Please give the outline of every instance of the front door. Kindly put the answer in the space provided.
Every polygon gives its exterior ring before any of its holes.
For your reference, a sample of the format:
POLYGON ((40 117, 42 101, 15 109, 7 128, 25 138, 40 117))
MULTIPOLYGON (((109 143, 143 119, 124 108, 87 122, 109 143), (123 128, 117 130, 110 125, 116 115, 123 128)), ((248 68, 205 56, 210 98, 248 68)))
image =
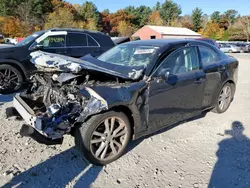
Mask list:
POLYGON ((45 39, 38 43, 38 45, 42 45, 42 47, 41 51, 52 53, 64 55, 68 55, 68 50, 66 46, 66 35, 53 35, 45 38, 45 39))
POLYGON ((149 100, 149 115, 148 128, 153 130, 158 129, 198 115, 201 113, 202 104, 204 96, 205 73, 200 67, 198 52, 196 47, 185 47, 174 52, 166 58, 155 72, 150 83, 149 100), (161 74, 166 74, 166 71, 169 71, 169 75, 167 80, 159 82, 158 78, 164 76, 161 74))

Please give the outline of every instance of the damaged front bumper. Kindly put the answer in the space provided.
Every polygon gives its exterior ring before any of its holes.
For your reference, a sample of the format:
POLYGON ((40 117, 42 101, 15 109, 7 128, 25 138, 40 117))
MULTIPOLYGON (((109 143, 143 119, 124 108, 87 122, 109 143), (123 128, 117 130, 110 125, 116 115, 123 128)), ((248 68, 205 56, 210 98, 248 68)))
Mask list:
POLYGON ((63 140, 63 136, 62 138, 52 139, 48 137, 43 133, 42 132, 42 119, 36 116, 35 115, 34 111, 30 108, 20 96, 20 94, 16 94, 18 95, 15 95, 13 101, 14 107, 16 110, 25 121, 27 124, 22 125, 21 129, 20 130, 20 134, 23 136, 28 136, 32 138, 37 141, 37 142, 42 144, 51 145, 62 144, 63 140))
MULTIPOLYGON (((53 89, 46 87, 44 94, 39 94, 40 97, 37 98, 28 94, 24 93, 15 95, 13 102, 14 105, 13 110, 7 110, 10 111, 15 111, 25 120, 26 124, 23 125, 19 133, 23 136, 28 136, 40 143, 48 145, 61 144, 63 140, 63 135, 71 133, 76 123, 81 123, 85 122, 88 117, 96 114, 108 109, 108 105, 106 101, 92 89, 88 87, 82 88, 78 93, 71 97, 72 94, 68 94, 68 100, 65 96, 64 101, 66 103, 61 103, 57 100, 50 104, 48 101, 49 96, 54 96, 58 95, 57 98, 64 98, 56 93, 53 93, 53 89), (76 98, 84 98, 84 100, 77 101, 76 98), (83 93, 89 97, 84 97, 83 93), (43 98, 43 102, 41 102, 41 97, 43 98)), ((8 118, 8 116, 6 109, 6 114, 8 118)))

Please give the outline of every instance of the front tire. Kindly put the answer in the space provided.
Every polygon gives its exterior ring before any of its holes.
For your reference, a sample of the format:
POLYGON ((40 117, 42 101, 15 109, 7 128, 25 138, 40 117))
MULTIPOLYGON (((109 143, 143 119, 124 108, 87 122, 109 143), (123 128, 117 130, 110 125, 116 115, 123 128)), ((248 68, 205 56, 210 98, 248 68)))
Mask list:
POLYGON ((0 94, 8 94, 13 93, 17 91, 22 87, 23 81, 24 79, 22 74, 19 70, 12 66, 7 64, 3 64, 1 65, 0 66, 0 94))
POLYGON ((233 87, 230 83, 226 83, 222 88, 223 89, 221 89, 216 101, 215 108, 214 107, 213 112, 217 113, 221 114, 219 113, 224 113, 229 107, 233 98, 234 93, 233 88, 233 87))
POLYGON ((78 150, 92 163, 98 165, 105 165, 110 163, 116 160, 123 155, 129 142, 131 139, 131 126, 129 121, 126 115, 121 112, 110 111, 104 113, 93 116, 87 121, 80 126, 76 127, 75 138, 75 143, 78 150))

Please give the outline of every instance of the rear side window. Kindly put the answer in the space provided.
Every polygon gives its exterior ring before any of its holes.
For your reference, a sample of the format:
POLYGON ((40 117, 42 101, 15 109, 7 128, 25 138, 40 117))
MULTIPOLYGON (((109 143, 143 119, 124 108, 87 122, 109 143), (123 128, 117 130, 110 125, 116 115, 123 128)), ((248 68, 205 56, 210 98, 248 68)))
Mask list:
POLYGON ((201 62, 203 65, 204 66, 209 65, 214 63, 218 60, 219 56, 212 50, 208 48, 200 46, 199 49, 201 58, 201 62))
POLYGON ((85 34, 73 33, 69 33, 68 35, 67 46, 72 47, 78 47, 87 46, 87 35, 85 34))
POLYGON ((87 35, 88 45, 90 47, 98 47, 99 45, 98 44, 92 37, 88 36, 87 35))

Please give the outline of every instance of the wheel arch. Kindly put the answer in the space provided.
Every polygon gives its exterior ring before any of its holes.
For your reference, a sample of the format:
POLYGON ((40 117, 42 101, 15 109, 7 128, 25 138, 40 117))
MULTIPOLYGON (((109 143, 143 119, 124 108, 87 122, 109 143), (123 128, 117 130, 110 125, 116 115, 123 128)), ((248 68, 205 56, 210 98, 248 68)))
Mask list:
POLYGON ((23 76, 24 80, 25 78, 26 80, 27 72, 23 65, 19 62, 15 60, 9 59, 0 59, 0 64, 5 64, 10 65, 14 67, 20 71, 23 76))
POLYGON ((132 134, 132 139, 134 139, 135 131, 135 123, 136 119, 135 121, 132 110, 128 107, 123 105, 118 105, 120 106, 115 106, 109 109, 109 111, 114 110, 112 111, 122 112, 126 115, 129 120, 131 128, 132 134))
POLYGON ((229 79, 227 80, 221 84, 221 87, 216 91, 216 95, 215 96, 217 97, 214 97, 213 102, 213 106, 215 106, 217 99, 217 98, 219 95, 221 91, 221 90, 224 86, 224 85, 228 83, 233 86, 233 95, 234 95, 236 87, 236 86, 235 82, 231 79, 229 79))

